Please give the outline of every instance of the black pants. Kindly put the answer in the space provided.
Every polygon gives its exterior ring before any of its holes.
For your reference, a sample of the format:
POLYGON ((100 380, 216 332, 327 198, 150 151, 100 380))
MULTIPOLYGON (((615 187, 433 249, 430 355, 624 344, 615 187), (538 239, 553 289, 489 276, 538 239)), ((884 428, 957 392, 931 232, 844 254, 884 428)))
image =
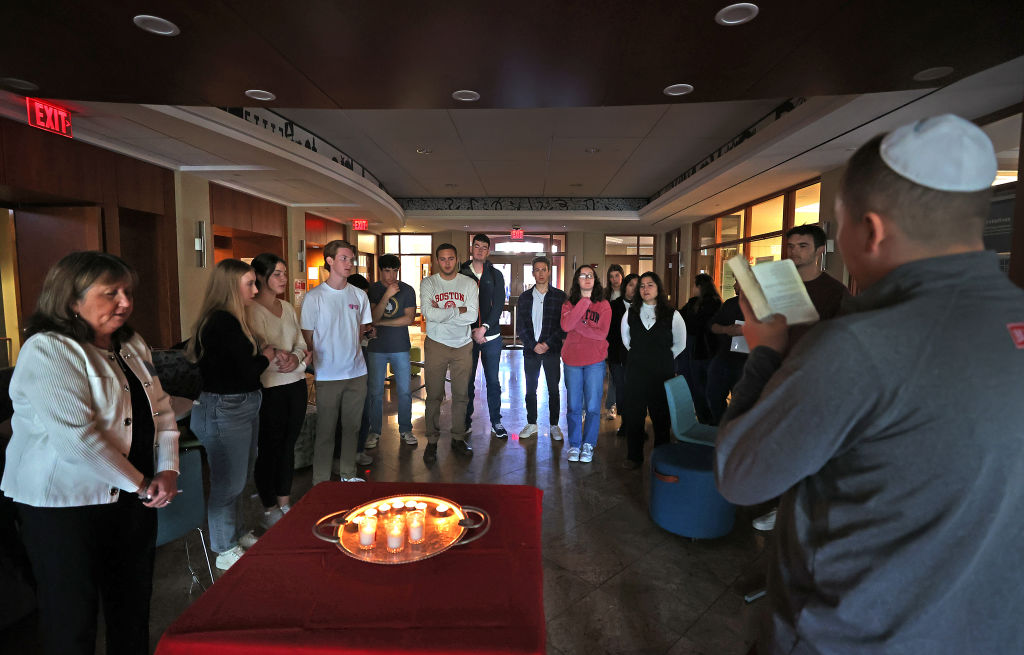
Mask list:
POLYGON ((608 367, 610 375, 610 380, 609 384, 613 385, 617 404, 617 413, 622 421, 621 425, 625 426, 626 400, 627 396, 626 387, 626 365, 623 363, 609 362, 608 367))
POLYGON ((113 504, 63 508, 39 508, 18 504, 18 511, 22 526, 22 538, 28 551, 37 585, 41 641, 47 655, 93 655, 95 651, 99 602, 103 603, 108 655, 146 655, 149 651, 149 621, 157 521, 155 510, 145 507, 134 494, 122 490, 119 501, 113 504))
POLYGON ((670 354, 667 368, 639 365, 631 362, 627 370, 626 381, 626 410, 623 419, 627 432, 627 459, 642 463, 645 437, 645 422, 649 412, 654 429, 654 445, 658 446, 669 442, 671 423, 664 382, 673 376, 670 354))
POLYGON ((279 496, 287 496, 291 494, 294 466, 294 448, 305 418, 307 402, 307 389, 305 380, 299 380, 292 383, 263 389, 258 436, 258 448, 254 471, 254 479, 263 507, 275 507, 279 496))
POLYGON ((536 424, 538 420, 538 406, 537 393, 540 371, 543 367, 548 390, 549 418, 549 426, 557 426, 560 414, 560 396, 561 360, 560 353, 550 351, 541 355, 531 351, 524 351, 524 372, 526 385, 525 400, 527 411, 527 423, 536 424))
POLYGON ((712 359, 707 372, 706 397, 708 406, 711 416, 711 425, 718 425, 727 407, 727 398, 732 389, 741 377, 747 356, 736 353, 721 353, 712 359))

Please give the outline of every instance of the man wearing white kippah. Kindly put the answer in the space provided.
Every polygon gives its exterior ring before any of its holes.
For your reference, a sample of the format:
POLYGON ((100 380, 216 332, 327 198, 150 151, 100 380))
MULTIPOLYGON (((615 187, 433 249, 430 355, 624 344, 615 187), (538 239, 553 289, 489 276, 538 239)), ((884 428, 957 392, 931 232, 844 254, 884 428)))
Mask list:
POLYGON ((871 140, 850 159, 836 202, 839 250, 863 293, 847 302, 848 313, 814 329, 788 353, 786 323, 780 316, 759 323, 744 300, 745 334, 752 351, 718 431, 716 471, 721 492, 736 504, 756 504, 782 494, 776 531, 777 547, 769 575, 770 620, 758 645, 758 654, 877 653, 1024 653, 1024 622, 1011 617, 1024 598, 1024 294, 999 271, 995 253, 984 251, 981 237, 997 163, 991 143, 979 127, 949 114, 917 122, 871 140))

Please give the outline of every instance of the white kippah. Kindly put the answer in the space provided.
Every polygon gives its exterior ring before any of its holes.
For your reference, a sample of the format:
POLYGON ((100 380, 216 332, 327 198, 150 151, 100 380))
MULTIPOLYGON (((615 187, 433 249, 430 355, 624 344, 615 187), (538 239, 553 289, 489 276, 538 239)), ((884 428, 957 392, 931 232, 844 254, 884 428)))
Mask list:
POLYGON ((914 183, 937 190, 959 192, 979 191, 989 187, 997 175, 997 162, 992 143, 986 134, 973 123, 951 114, 946 114, 925 119, 899 127, 884 137, 880 145, 880 157, 893 171, 914 183))

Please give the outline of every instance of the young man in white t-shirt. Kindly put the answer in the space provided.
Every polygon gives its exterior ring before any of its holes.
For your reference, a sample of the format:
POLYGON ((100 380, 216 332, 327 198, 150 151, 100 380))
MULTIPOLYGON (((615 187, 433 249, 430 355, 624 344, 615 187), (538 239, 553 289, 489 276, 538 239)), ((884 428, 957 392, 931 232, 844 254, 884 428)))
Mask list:
POLYGON ((313 455, 313 485, 330 480, 335 435, 340 426, 342 436, 339 460, 341 481, 363 481, 356 473, 356 453, 360 426, 367 389, 367 369, 360 345, 361 336, 373 323, 367 294, 346 281, 358 257, 355 248, 345 241, 333 240, 324 247, 325 267, 330 273, 328 279, 307 293, 302 305, 300 323, 308 348, 312 351, 316 379, 317 429, 313 455))
POLYGON ((440 272, 421 281, 420 294, 422 311, 426 321, 427 336, 424 342, 424 369, 427 397, 425 405, 425 421, 428 444, 424 452, 424 461, 430 463, 436 460, 437 443, 440 436, 439 414, 444 392, 446 372, 450 371, 452 402, 451 446, 456 452, 469 455, 473 452, 468 442, 468 427, 465 421, 469 399, 468 393, 473 347, 471 328, 478 318, 478 287, 474 280, 459 273, 458 254, 455 245, 445 243, 436 247, 435 254, 440 272))

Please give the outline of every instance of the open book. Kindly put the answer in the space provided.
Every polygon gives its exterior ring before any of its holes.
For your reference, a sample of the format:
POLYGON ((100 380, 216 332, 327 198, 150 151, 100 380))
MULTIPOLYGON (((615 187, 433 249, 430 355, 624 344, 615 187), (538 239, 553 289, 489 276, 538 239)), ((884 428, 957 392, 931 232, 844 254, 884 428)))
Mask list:
POLYGON ((792 260, 788 259, 758 264, 752 268, 744 256, 736 255, 727 262, 756 316, 758 320, 764 320, 773 314, 781 314, 785 316, 789 325, 812 323, 818 321, 820 317, 811 300, 792 260))

